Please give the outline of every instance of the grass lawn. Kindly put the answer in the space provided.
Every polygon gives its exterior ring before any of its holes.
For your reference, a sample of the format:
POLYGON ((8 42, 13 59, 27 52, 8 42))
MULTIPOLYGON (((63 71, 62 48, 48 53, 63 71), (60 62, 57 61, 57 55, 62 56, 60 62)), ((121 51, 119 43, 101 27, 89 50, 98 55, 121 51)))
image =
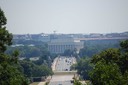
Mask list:
POLYGON ((38 82, 34 82, 29 85, 38 85, 40 83, 38 82))

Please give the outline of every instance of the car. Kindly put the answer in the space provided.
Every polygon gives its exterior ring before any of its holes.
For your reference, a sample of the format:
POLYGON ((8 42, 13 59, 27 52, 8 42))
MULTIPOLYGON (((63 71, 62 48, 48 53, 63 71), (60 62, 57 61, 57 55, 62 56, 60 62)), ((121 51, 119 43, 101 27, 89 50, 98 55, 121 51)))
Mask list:
POLYGON ((57 85, 61 85, 63 84, 59 84, 57 85))
POLYGON ((65 71, 68 71, 68 69, 65 69, 65 71))

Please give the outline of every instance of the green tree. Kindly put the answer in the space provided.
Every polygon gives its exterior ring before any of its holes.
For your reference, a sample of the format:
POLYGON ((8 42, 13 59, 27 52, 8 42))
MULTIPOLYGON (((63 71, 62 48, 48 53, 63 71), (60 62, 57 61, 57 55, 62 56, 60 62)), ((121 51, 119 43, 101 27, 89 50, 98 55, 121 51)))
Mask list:
POLYGON ((66 49, 63 54, 65 56, 72 56, 77 57, 78 53, 77 55, 77 49, 75 48, 73 49, 66 49))
POLYGON ((82 57, 86 56, 91 57, 96 54, 100 53, 100 52, 109 48, 119 48, 120 46, 119 45, 119 41, 121 40, 89 40, 85 42, 84 46, 85 47, 81 49, 79 53, 79 56, 82 57))
POLYGON ((1 9, 0 7, 0 85, 27 85, 26 79, 25 78, 18 69, 17 60, 17 54, 19 53, 15 52, 14 52, 13 56, 8 56, 10 55, 5 54, 5 52, 7 48, 7 46, 8 46, 12 44, 12 34, 8 32, 8 29, 7 31, 5 26, 7 22, 6 16, 5 18, 4 13, 1 9))
POLYGON ((82 58, 81 60, 80 58, 80 62, 79 60, 76 67, 77 71, 77 72, 82 78, 82 79, 86 80, 84 79, 88 80, 89 78, 89 73, 91 69, 92 71, 92 66, 90 64, 90 59, 85 58, 82 58))
POLYGON ((4 13, 1 9, 0 7, 0 53, 4 53, 7 47, 7 46, 12 44, 12 34, 7 31, 5 26, 7 22, 7 20, 5 16, 4 17, 4 13))
POLYGON ((65 56, 69 56, 73 55, 73 50, 69 49, 66 49, 63 54, 65 56))
POLYGON ((105 62, 106 61, 102 59, 102 60, 96 63, 94 68, 90 73, 91 80, 93 84, 94 85, 123 85, 122 82, 122 76, 119 68, 117 64, 113 63, 115 64, 110 63, 106 64, 105 62))
POLYGON ((120 54, 120 53, 119 49, 109 48, 111 49, 108 49, 104 51, 101 52, 101 53, 94 55, 91 61, 91 62, 95 64, 96 63, 99 61, 102 61, 100 60, 104 59, 106 63, 113 62, 111 63, 115 62, 115 63, 119 62, 120 54))
POLYGON ((27 60, 22 60, 24 61, 20 61, 20 65, 21 65, 23 71, 22 71, 25 75, 25 76, 29 78, 33 77, 37 77, 48 76, 53 74, 51 69, 46 65, 37 65, 32 62, 33 61, 27 60))
POLYGON ((121 42, 120 45, 122 50, 126 52, 128 52, 128 40, 125 40, 121 42))
POLYGON ((32 74, 33 72, 33 77, 40 77, 45 76, 46 77, 50 75, 53 75, 53 73, 51 69, 47 66, 46 65, 43 65, 39 66, 35 66, 37 67, 33 69, 32 74))
POLYGON ((75 78, 74 79, 74 85, 82 85, 82 83, 78 80, 75 78))
POLYGON ((22 70, 24 75, 29 78, 32 77, 32 70, 34 69, 31 69, 35 67, 35 66, 32 62, 27 60, 22 60, 24 61, 20 61, 20 66, 21 64, 22 70))
POLYGON ((128 51, 127 52, 128 46, 128 40, 124 40, 126 41, 122 41, 120 44, 121 48, 119 49, 110 49, 103 51, 100 53, 94 56, 93 57, 91 61, 91 63, 95 64, 94 65, 93 69, 90 73, 91 80, 93 84, 94 85, 128 85, 128 81, 127 83, 128 77, 128 51))

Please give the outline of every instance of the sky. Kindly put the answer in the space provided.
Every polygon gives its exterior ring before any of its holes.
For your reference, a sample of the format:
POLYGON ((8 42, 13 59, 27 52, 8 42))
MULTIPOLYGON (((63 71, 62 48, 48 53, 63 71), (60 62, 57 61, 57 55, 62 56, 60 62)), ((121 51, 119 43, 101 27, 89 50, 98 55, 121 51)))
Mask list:
POLYGON ((56 31, 56 33, 67 33, 65 34, 74 33, 111 33, 116 32, 118 33, 128 31, 128 0, 0 0, 0 6, 1 8, 4 12, 7 19, 7 24, 6 26, 9 31, 10 32, 14 34, 28 34, 49 33, 53 33, 53 31, 56 31))

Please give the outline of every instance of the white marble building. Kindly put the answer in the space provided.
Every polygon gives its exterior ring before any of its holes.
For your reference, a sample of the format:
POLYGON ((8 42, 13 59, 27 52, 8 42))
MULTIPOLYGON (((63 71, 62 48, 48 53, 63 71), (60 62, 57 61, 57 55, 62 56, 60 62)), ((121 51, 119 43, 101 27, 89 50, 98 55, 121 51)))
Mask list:
POLYGON ((77 49, 77 51, 78 53, 80 49, 84 47, 84 43, 79 41, 80 40, 76 40, 72 38, 60 38, 62 39, 58 38, 60 39, 56 39, 50 40, 52 41, 48 43, 48 50, 52 53, 62 53, 67 49, 69 49, 74 50, 72 49, 77 49))

